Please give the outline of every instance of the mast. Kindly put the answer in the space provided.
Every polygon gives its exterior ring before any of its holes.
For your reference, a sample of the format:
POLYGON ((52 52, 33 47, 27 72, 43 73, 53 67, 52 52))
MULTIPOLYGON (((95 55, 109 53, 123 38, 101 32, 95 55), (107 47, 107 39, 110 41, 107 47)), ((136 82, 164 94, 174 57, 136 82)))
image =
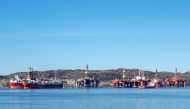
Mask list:
POLYGON ((40 72, 38 70, 37 75, 38 75, 37 79, 40 80, 41 78, 40 72))
POLYGON ((84 73, 85 73, 85 74, 84 78, 88 78, 89 68, 88 63, 86 66, 86 69, 84 73))
POLYGON ((175 76, 177 76, 178 70, 178 68, 176 66, 175 72, 175 76))
POLYGON ((156 73, 158 73, 158 69, 156 67, 156 73))
POLYGON ((124 74, 122 75, 123 81, 126 77, 125 72, 126 72, 125 68, 122 72, 124 74))
POLYGON ((138 73, 139 77, 141 77, 142 79, 143 75, 143 73, 139 68, 138 73))
POLYGON ((85 74, 87 75, 89 72, 89 68, 87 63, 86 68, 85 74))
POLYGON ((158 69, 156 67, 155 78, 158 78, 158 69))
POLYGON ((138 68, 138 76, 141 76, 140 70, 138 68))
POLYGON ((54 79, 56 82, 57 79, 57 75, 55 70, 54 72, 54 79))
POLYGON ((29 70, 27 79, 30 79, 28 80, 33 79, 33 68, 31 66, 28 68, 29 70))

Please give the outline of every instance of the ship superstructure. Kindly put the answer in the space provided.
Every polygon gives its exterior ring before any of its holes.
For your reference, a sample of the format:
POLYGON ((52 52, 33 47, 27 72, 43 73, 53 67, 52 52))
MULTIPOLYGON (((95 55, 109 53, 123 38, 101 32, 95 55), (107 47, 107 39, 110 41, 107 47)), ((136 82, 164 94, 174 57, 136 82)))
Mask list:
POLYGON ((113 87, 124 88, 122 87, 129 88, 158 88, 160 86, 160 82, 159 79, 155 78, 149 79, 145 77, 144 72, 145 71, 138 70, 138 75, 134 76, 131 80, 131 78, 126 79, 125 72, 126 74, 126 69, 123 69, 122 74, 122 79, 116 79, 112 80, 112 85, 113 87))
POLYGON ((99 84, 99 82, 96 78, 95 80, 95 77, 91 77, 87 74, 89 74, 89 67, 90 66, 86 65, 86 69, 84 73, 84 77, 77 80, 76 81, 76 88, 97 88, 99 84))

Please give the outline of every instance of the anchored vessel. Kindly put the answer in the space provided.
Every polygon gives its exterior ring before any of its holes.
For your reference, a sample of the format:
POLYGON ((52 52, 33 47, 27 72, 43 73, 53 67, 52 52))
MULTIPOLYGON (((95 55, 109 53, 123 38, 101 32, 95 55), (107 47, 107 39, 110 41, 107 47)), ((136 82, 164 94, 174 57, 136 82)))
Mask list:
MULTIPOLYGON (((185 87, 186 85, 186 80, 181 77, 179 76, 181 75, 177 75, 177 68, 176 70, 176 74, 173 76, 169 78, 162 80, 155 76, 154 78, 149 79, 144 76, 144 72, 141 72, 139 69, 139 74, 135 77, 131 79, 126 79, 125 76, 125 70, 123 70, 123 79, 118 79, 112 80, 112 86, 114 87, 121 88, 125 87, 126 88, 152 88, 169 87, 185 87)), ((156 72, 157 74, 157 69, 156 72)))
MULTIPOLYGON (((114 87, 121 88, 125 87, 126 88, 152 88, 169 87, 185 87, 186 85, 186 80, 181 77, 179 76, 181 75, 177 75, 177 69, 176 72, 175 76, 170 77, 165 79, 159 79, 159 78, 155 76, 156 77, 149 79, 151 78, 147 78, 144 76, 144 72, 139 70, 139 74, 135 77, 131 79, 126 79, 125 76, 125 70, 123 70, 123 78, 121 79, 116 79, 112 80, 112 86, 114 87)), ((157 73, 157 70, 156 71, 157 73)))
POLYGON ((178 76, 179 73, 177 68, 176 67, 176 71, 175 75, 171 77, 166 79, 165 81, 166 85, 164 86, 169 87, 185 87, 186 85, 186 80, 179 75, 178 76))
POLYGON ((122 78, 123 77, 122 79, 118 79, 112 80, 112 86, 114 87, 118 87, 133 88, 159 88, 161 85, 161 83, 159 79, 158 78, 148 79, 144 76, 144 72, 141 72, 139 69, 138 75, 135 77, 131 79, 126 79, 125 76, 126 78, 125 73, 127 71, 123 70, 123 74, 122 78))
POLYGON ((63 88, 63 83, 59 81, 53 80, 54 81, 50 80, 38 80, 33 77, 33 68, 29 68, 30 70, 27 75, 27 78, 22 79, 21 80, 17 74, 14 79, 11 79, 9 83, 9 87, 12 89, 44 89, 59 88, 63 88))
POLYGON ((97 88, 99 84, 99 81, 93 77, 89 77, 88 72, 89 74, 88 64, 86 67, 85 76, 83 78, 76 80, 75 84, 76 88, 97 88))

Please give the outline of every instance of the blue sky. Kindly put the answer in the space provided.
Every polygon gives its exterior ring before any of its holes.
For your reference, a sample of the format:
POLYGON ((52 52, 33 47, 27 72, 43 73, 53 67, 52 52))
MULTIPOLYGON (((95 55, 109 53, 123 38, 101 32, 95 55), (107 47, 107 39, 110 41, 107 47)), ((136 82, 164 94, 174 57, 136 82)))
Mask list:
POLYGON ((86 64, 89 64, 91 69, 104 69, 124 67, 129 68, 139 68, 153 71, 157 68, 163 71, 174 71, 175 67, 178 67, 181 72, 190 70, 190 53, 189 49, 190 45, 189 40, 190 42, 190 1, 186 0, 29 0, 0 0, 0 7, 0 74, 8 74, 20 71, 26 71, 28 66, 33 66, 36 70, 59 69, 71 69, 84 68, 86 64))

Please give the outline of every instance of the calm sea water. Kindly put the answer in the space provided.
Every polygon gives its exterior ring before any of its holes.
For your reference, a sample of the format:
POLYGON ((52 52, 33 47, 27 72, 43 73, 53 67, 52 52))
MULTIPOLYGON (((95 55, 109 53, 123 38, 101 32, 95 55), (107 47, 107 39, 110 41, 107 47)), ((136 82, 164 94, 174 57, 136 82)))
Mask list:
POLYGON ((72 89, 52 90, 0 90, 0 109, 190 109, 190 88, 185 88, 183 89, 148 89, 144 90, 140 89, 88 89, 72 89))

